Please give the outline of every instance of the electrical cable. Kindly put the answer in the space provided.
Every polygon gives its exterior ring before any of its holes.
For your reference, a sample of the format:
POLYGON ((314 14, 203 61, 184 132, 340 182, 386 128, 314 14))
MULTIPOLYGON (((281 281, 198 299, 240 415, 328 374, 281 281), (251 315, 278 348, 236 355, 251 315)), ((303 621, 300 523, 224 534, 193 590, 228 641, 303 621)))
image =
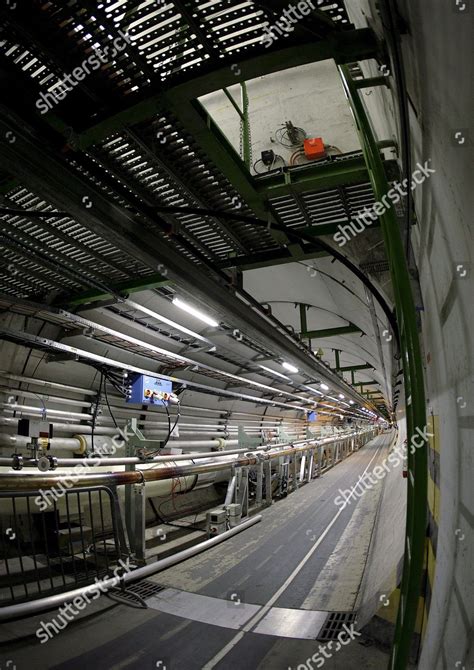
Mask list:
MULTIPOLYGON (((281 160, 283 164, 280 169, 281 169, 286 166, 286 162, 283 156, 279 155, 280 154, 275 154, 275 156, 271 164, 272 165, 266 166, 267 168, 266 172, 268 173, 274 169, 276 169, 274 167, 276 159, 280 159, 281 160)), ((264 164, 262 159, 260 158, 253 164, 253 168, 256 174, 258 175, 265 174, 265 172, 264 171, 260 172, 258 171, 256 166, 260 164, 260 163, 264 164)))
POLYGON ((302 138, 301 140, 293 141, 291 139, 288 126, 284 125, 276 130, 274 134, 275 136, 275 140, 281 145, 287 148, 291 148, 298 147, 302 145, 307 136, 306 132, 301 128, 292 126, 292 131, 293 131, 302 138))
POLYGON ((100 375, 99 388, 97 392, 95 407, 93 413, 91 427, 91 444, 92 454, 95 454, 94 437, 95 427, 100 400, 102 387, 104 376, 103 370, 100 370, 100 375))
MULTIPOLYGON (((395 73, 395 81, 397 92, 397 98, 400 121, 400 131, 401 139, 403 172, 406 179, 410 182, 412 170, 411 147, 411 135, 406 78, 403 53, 401 46, 401 37, 399 27, 399 18, 398 9, 392 0, 382 0, 382 10, 388 19, 389 27, 385 32, 387 39, 393 50, 393 62, 395 73)), ((411 189, 407 189, 405 204, 406 229, 405 234, 405 252, 408 263, 410 252, 410 244, 412 219, 413 197, 411 189)))
POLYGON ((373 295, 386 315, 398 344, 400 343, 398 325, 393 312, 380 292, 362 271, 343 254, 319 238, 316 242, 314 237, 296 229, 290 228, 271 221, 265 221, 256 217, 248 216, 238 213, 197 207, 165 206, 160 205, 149 208, 158 212, 171 213, 193 214, 207 216, 246 223, 269 230, 270 228, 283 232, 290 238, 300 241, 302 240, 309 243, 332 256, 351 271, 368 289, 373 295))
MULTIPOLYGON (((207 532, 200 528, 194 525, 195 521, 191 524, 178 524, 171 522, 167 521, 159 514, 153 501, 151 498, 147 498, 151 506, 156 518, 164 525, 166 525, 182 529, 187 529, 194 530, 202 532, 207 532)), ((197 516, 199 512, 194 516, 196 521, 197 516)))
POLYGON ((104 384, 105 399, 109 412, 110 415, 116 428, 118 429, 119 427, 111 408, 108 397, 107 388, 107 373, 106 376, 106 380, 104 384))
POLYGON ((171 418, 170 413, 167 406, 163 400, 163 405, 166 411, 168 420, 168 434, 164 442, 160 445, 159 449, 150 452, 146 452, 146 457, 152 457, 166 447, 167 444, 179 421, 180 417, 180 403, 178 399, 177 408, 177 414, 176 419, 173 426, 171 428, 171 418))
POLYGON ((296 162, 299 157, 306 157, 306 155, 304 149, 298 149, 291 155, 289 163, 291 167, 297 165, 297 162, 296 162))

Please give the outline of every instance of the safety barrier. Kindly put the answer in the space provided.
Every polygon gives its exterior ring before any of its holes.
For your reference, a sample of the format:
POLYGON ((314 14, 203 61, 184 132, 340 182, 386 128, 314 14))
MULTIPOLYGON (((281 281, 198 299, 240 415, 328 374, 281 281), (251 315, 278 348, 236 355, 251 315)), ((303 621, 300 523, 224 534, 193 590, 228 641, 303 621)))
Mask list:
MULTIPOLYGON (((137 564, 145 564, 145 483, 228 469, 247 481, 245 513, 249 512, 248 495, 249 470, 254 472, 257 485, 254 509, 271 504, 275 492, 270 485, 272 478, 271 462, 278 460, 275 471, 280 480, 278 494, 289 492, 319 476, 368 442, 377 432, 376 427, 365 431, 281 446, 269 445, 244 454, 237 453, 230 464, 224 457, 226 452, 219 452, 213 462, 193 463, 175 464, 170 467, 87 474, 75 479, 58 472, 30 474, 20 472, 0 474, 0 550, 4 565, 0 573, 0 602, 3 607, 23 603, 27 612, 26 603, 68 593, 109 575, 121 558, 129 557, 137 564), (125 486, 125 519, 133 518, 133 524, 123 524, 117 486, 125 486), (135 489, 139 489, 140 495, 126 495, 135 489), (286 476, 286 486, 282 487, 282 481, 286 476), (268 483, 263 491, 264 478, 268 483)), ((78 464, 88 459, 77 459, 78 464)))

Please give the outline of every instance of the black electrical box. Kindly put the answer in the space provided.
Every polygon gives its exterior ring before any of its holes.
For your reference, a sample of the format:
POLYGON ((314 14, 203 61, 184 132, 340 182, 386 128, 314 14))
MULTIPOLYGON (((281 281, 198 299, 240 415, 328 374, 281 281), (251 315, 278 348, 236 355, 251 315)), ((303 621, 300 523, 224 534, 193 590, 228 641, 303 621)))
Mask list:
POLYGON ((264 165, 267 166, 271 166, 273 163, 275 159, 275 154, 273 150, 264 150, 261 155, 261 159, 264 165))

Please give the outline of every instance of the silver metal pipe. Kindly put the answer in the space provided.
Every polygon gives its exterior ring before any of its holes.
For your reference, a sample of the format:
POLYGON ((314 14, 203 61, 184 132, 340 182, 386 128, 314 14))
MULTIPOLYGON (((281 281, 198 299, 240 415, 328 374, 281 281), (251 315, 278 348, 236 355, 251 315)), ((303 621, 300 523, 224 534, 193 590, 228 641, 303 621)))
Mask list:
MULTIPOLYGON (((143 483, 201 474, 211 472, 217 472, 232 466, 239 467, 255 465, 259 463, 260 459, 269 460, 285 456, 292 456, 298 453, 306 451, 316 446, 316 440, 309 440, 299 447, 296 442, 288 446, 274 447, 257 455, 258 449, 247 453, 236 459, 220 463, 216 460, 215 455, 204 464, 193 463, 180 466, 173 463, 173 457, 162 457, 167 463, 167 467, 143 469, 136 471, 125 471, 75 475, 71 473, 67 475, 73 488, 98 485, 108 486, 112 485, 121 486, 128 484, 143 483)), ((15 491, 53 488, 57 485, 61 485, 65 478, 65 474, 24 474, 20 472, 0 474, 0 491, 15 491)), ((85 466, 81 458, 75 465, 85 466)), ((187 460, 195 460, 188 455, 187 460)), ((223 456, 230 456, 224 452, 223 456)))
POLYGON ((84 407, 91 408, 93 402, 93 398, 89 401, 81 401, 81 400, 49 395, 44 393, 38 393, 21 389, 17 389, 10 387, 0 387, 0 393, 12 397, 16 397, 16 396, 28 398, 35 398, 55 404, 67 404, 79 407, 84 407))
MULTIPOLYGON (((125 574, 120 579, 120 583, 130 583, 155 574, 192 557, 224 541, 261 521, 262 515, 256 515, 250 519, 221 534, 209 539, 166 558, 154 562, 125 574)), ((97 582, 90 585, 78 588, 71 591, 27 602, 0 608, 0 622, 30 616, 59 606, 78 597, 97 594, 98 590, 97 582)), ((117 586, 117 578, 108 578, 100 582, 104 591, 117 586)))
MULTIPOLYGON (((76 452, 81 451, 81 442, 79 438, 50 438, 48 442, 50 450, 64 450, 76 452)), ((17 435, 11 435, 3 433, 0 433, 0 447, 26 448, 27 444, 31 443, 31 438, 27 436, 17 435)))
MULTIPOLYGON (((145 461, 136 457, 102 458, 77 458, 79 459, 57 458, 57 467, 74 467, 78 465, 83 465, 96 467, 105 466, 113 466, 131 464, 142 464, 159 463, 186 460, 194 460, 206 458, 220 458, 225 456, 245 454, 257 452, 267 453, 271 451, 280 451, 292 447, 298 448, 302 445, 309 445, 307 448, 328 444, 337 440, 338 438, 330 437, 319 439, 312 438, 303 440, 295 440, 293 443, 260 445, 251 449, 247 448, 232 450, 226 450, 214 452, 191 453, 172 455, 165 455, 157 456, 152 459, 145 461)), ((0 458, 0 466, 8 467, 12 467, 14 462, 12 457, 0 458)), ((36 461, 24 459, 24 467, 36 467, 36 461)), ((352 437, 359 434, 355 432, 347 435, 347 437, 352 437)), ((0 474, 0 490, 2 479, 5 475, 0 474)))
POLYGON ((234 495, 236 484, 237 479, 237 475, 235 474, 234 474, 231 479, 229 483, 228 487, 224 504, 224 508, 231 504, 234 495))
MULTIPOLYGON (((180 461, 185 461, 214 458, 220 458, 249 453, 249 448, 242 448, 242 449, 205 452, 170 455, 161 455, 145 461, 136 457, 129 457, 79 458, 75 459, 69 458, 57 458, 57 467, 74 467, 78 465, 84 465, 98 467, 102 466, 106 467, 111 466, 138 464, 149 465, 147 464, 180 461)), ((13 458, 9 457, 2 457, 0 460, 0 466, 12 467, 13 463, 13 458)), ((34 459, 28 459, 24 458, 24 467, 36 467, 37 463, 34 459)), ((267 451, 271 448, 269 445, 252 448, 252 452, 263 451, 267 451)), ((271 445, 274 448, 285 448, 289 446, 288 444, 280 445, 271 445)), ((0 473, 0 486, 2 476, 0 473)))
POLYGON ((10 380, 18 381, 24 383, 28 383, 34 385, 53 388, 80 394, 89 395, 96 395, 96 391, 89 389, 67 385, 61 383, 49 381, 21 375, 17 375, 4 371, 0 371, 0 376, 10 380))

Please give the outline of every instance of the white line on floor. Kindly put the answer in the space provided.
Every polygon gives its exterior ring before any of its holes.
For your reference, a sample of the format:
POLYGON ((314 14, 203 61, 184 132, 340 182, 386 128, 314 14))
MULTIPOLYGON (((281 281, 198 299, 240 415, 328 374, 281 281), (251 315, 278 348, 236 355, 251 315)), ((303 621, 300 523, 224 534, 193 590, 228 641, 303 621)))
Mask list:
MULTIPOLYGON (((202 670, 212 670, 242 639, 268 612, 283 593, 294 580, 322 542, 345 508, 341 508, 336 514, 318 539, 316 543, 296 567, 286 580, 265 605, 248 621, 240 632, 236 634, 232 640, 226 645, 211 659, 203 666, 202 670)), ((364 476, 371 464, 385 444, 385 440, 382 445, 377 449, 369 463, 360 477, 364 476)))

